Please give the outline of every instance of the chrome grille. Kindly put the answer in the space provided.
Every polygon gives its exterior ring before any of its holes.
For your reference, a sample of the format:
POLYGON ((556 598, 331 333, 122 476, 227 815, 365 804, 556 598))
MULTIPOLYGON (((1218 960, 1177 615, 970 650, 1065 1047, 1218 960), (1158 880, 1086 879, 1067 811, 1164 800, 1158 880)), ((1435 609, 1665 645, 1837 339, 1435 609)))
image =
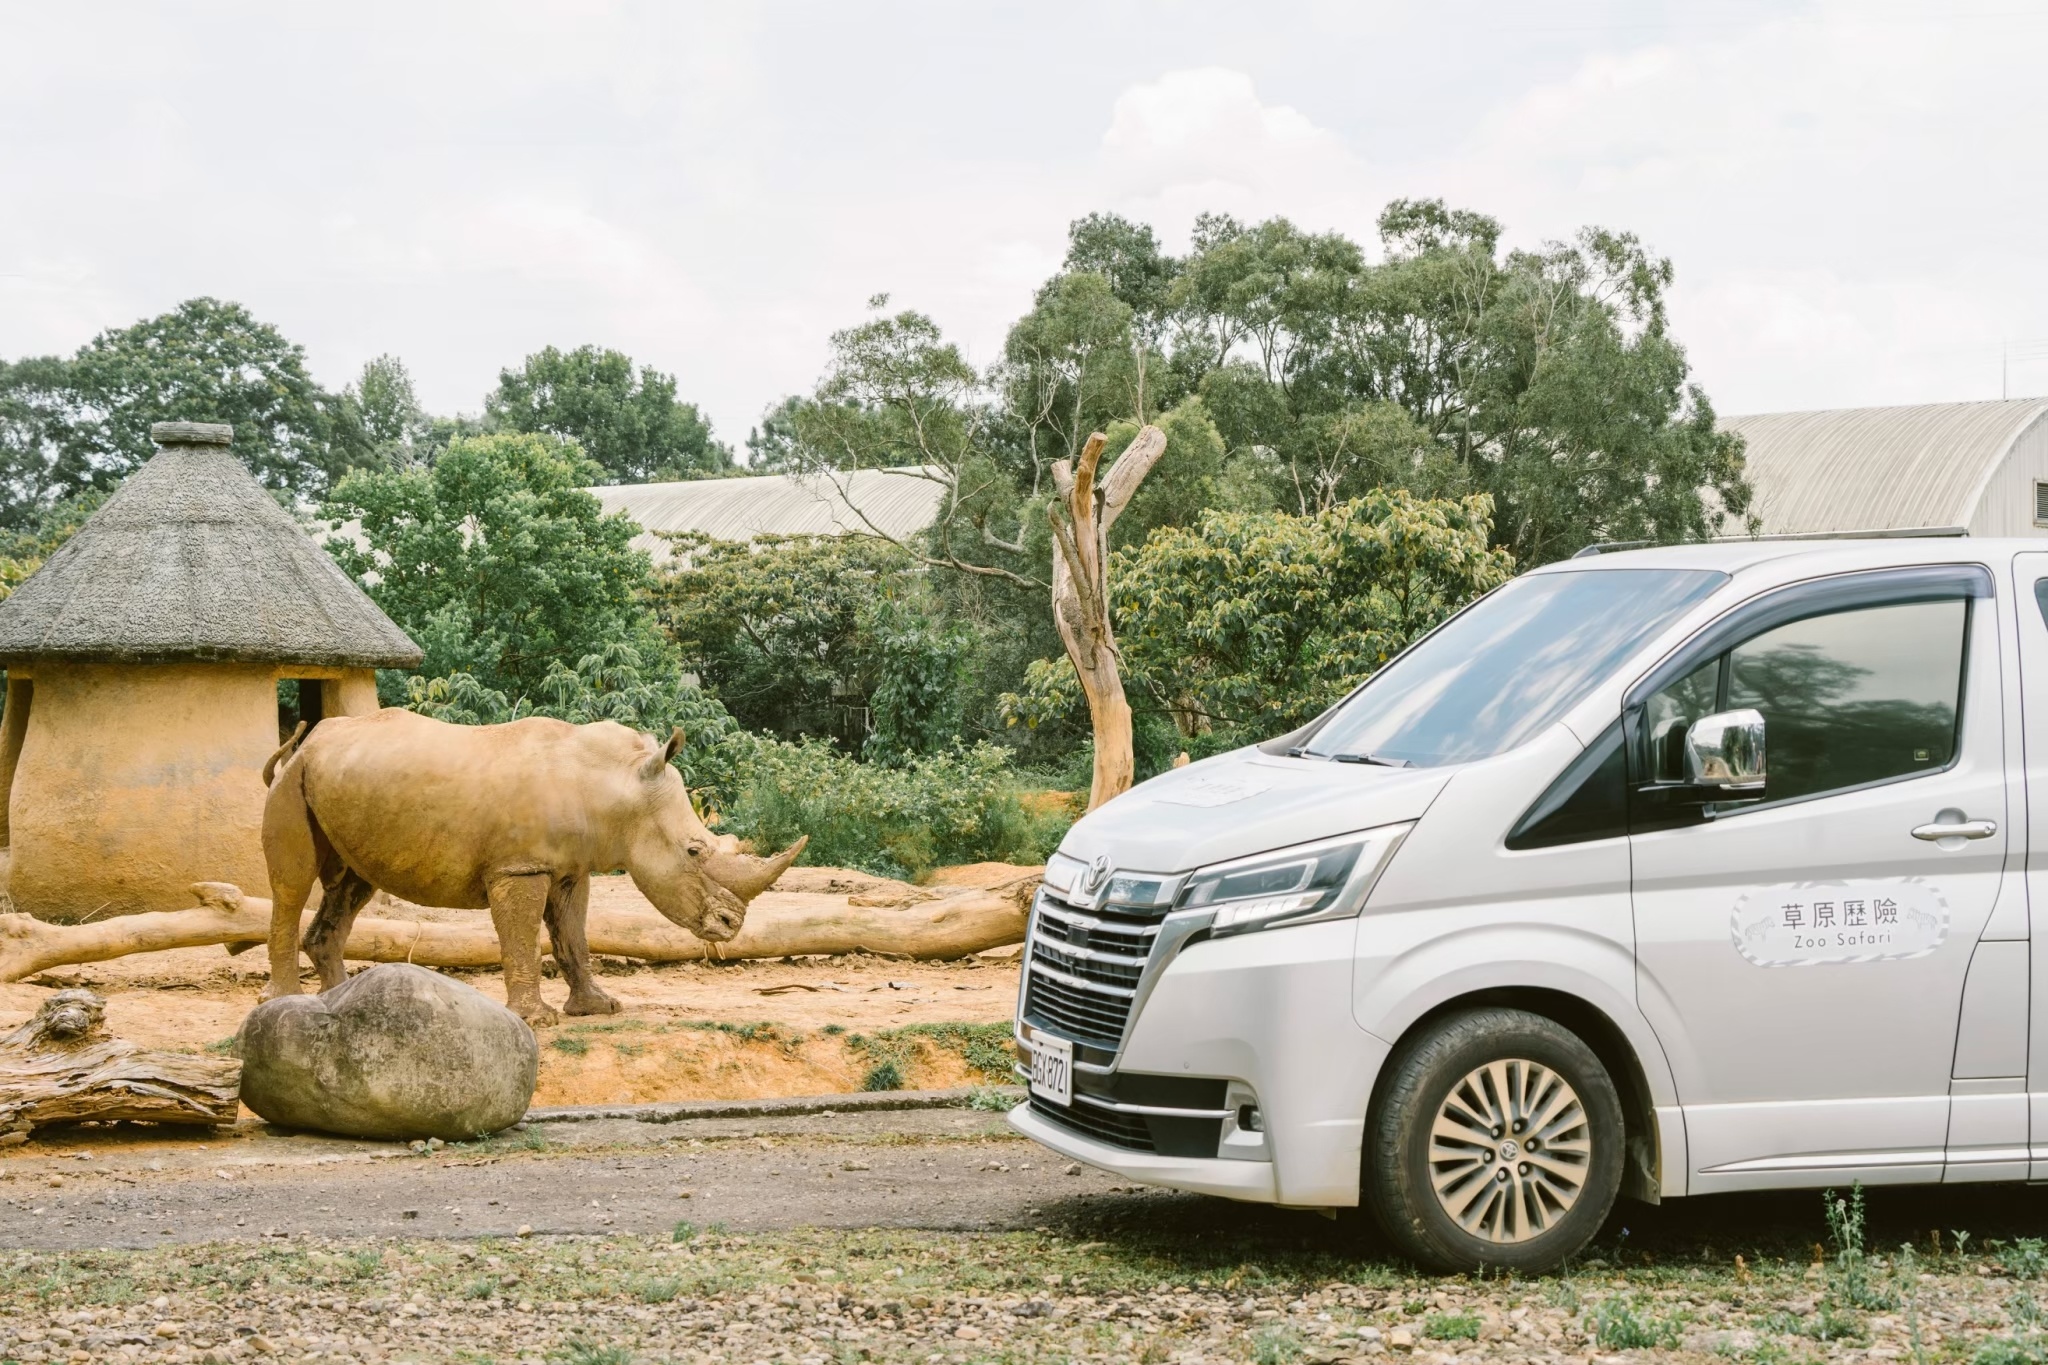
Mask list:
POLYGON ((1121 1045, 1138 984, 1167 908, 1139 912, 1111 906, 1085 911, 1041 889, 1034 911, 1032 943, 1022 1011, 1024 1021, 1060 1036, 1113 1051, 1121 1045))
POLYGON ((1032 1111, 1048 1120, 1092 1138, 1126 1149, 1147 1152, 1156 1150, 1149 1126, 1142 1118, 1079 1104, 1064 1108, 1032 1096, 1029 1101, 1032 1111))

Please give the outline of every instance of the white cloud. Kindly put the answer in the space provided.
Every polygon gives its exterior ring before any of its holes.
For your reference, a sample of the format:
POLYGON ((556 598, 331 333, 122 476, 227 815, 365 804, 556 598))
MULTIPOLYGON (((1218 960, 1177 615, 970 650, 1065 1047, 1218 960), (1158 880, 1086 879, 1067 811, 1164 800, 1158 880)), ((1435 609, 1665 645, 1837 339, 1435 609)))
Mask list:
MULTIPOLYGON (((1934 8, 1913 12, 1835 0, 1802 17, 1766 20, 1734 33, 1587 57, 1568 78, 1525 91, 1483 120, 1442 178, 1461 199, 1492 208, 1523 234, 1564 235, 1586 221, 1635 230, 1679 267, 1672 316, 1700 374, 1724 411, 1997 397, 2000 338, 2048 335, 2048 287, 2030 226, 2048 218, 2048 184, 2029 171, 2048 132, 2048 108, 2035 95, 2041 50, 2039 25, 1975 23, 1934 8)), ((2014 377, 2047 388, 2048 373, 2014 377)))
POLYGON ((1199 212, 1220 211, 1255 220, 1279 215, 1297 218, 1313 229, 1371 221, 1379 206, 1367 169, 1337 132, 1318 126, 1296 107, 1262 101, 1249 74, 1220 66, 1174 71, 1129 88, 1116 98, 1101 146, 1099 181, 1104 197, 1129 216, 1153 223, 1172 240, 1181 239, 1199 212))
MULTIPOLYGON (((1631 229, 1678 264, 1674 324, 1722 410, 1996 395, 1999 339, 2048 337, 2048 279, 2037 250, 2048 186, 2036 172, 2048 109, 2033 93, 2048 45, 2048 13, 1957 12, 1925 0, 1760 0, 1741 8, 1640 8, 1607 0, 1471 0, 1451 9, 1189 0, 1169 13, 1142 6, 959 11, 943 23, 899 0, 851 9, 781 4, 711 7, 578 0, 259 7, 246 0, 179 12, 141 2, 69 7, 0 3, 0 357, 63 350, 197 293, 237 298, 306 345, 322 382, 339 386, 372 354, 403 355, 437 409, 475 409, 499 369, 542 345, 609 344, 672 372, 735 441, 769 401, 815 380, 830 330, 856 322, 870 293, 930 312, 983 363, 1062 254, 1068 221, 1100 208, 1152 222, 1176 246, 1199 211, 1286 217, 1370 242, 1378 210, 1393 195, 1438 195, 1501 217, 1520 244, 1591 224, 1631 229)), ((2014 369, 2014 387, 2048 391, 2048 363, 2014 369)))

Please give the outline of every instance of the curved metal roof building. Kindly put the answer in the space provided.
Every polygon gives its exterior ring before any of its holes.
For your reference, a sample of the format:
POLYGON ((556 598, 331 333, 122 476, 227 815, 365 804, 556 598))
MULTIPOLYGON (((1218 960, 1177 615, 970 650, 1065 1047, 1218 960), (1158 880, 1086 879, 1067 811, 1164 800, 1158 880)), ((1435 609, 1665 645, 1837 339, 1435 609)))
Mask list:
POLYGON ((1747 468, 1764 534, 1785 534, 1955 526, 1977 536, 2048 536, 2048 397, 2012 400, 1769 414, 1724 418, 1721 427, 1745 437, 1747 468))
POLYGON ((669 557, 669 546, 657 532, 695 531, 723 540, 746 541, 765 534, 784 535, 874 532, 901 540, 931 526, 947 490, 935 473, 912 467, 809 476, 781 475, 590 487, 607 513, 624 510, 644 531, 632 544, 650 552, 659 563, 669 557))

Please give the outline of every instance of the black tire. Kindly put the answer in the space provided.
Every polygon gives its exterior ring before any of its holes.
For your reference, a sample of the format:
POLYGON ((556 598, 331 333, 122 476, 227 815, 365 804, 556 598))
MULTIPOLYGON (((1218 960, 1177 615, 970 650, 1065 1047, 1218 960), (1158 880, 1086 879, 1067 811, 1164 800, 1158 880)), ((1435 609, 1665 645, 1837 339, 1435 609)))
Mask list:
MULTIPOLYGON (((1624 1124, 1619 1096, 1603 1064, 1578 1036, 1548 1018, 1513 1008, 1484 1007, 1448 1016, 1418 1031, 1390 1056, 1367 1127, 1363 1190, 1382 1229, 1400 1250, 1433 1271, 1461 1272, 1490 1267, 1532 1274, 1548 1272, 1585 1246, 1604 1222, 1620 1189, 1624 1154, 1624 1124), (1560 1155, 1539 1160, 1521 1146, 1511 1122, 1490 1129, 1495 1143, 1447 1141, 1432 1154, 1432 1129, 1441 1111, 1463 1132, 1478 1132, 1471 1120, 1501 1080, 1540 1087, 1531 1109, 1540 1118, 1551 1103, 1564 1105, 1545 1126, 1560 1155), (1462 1226, 1435 1189, 1439 1174, 1453 1185, 1447 1197, 1475 1227, 1462 1226), (1577 1100, 1576 1117, 1563 1092, 1548 1087, 1544 1072, 1567 1085, 1577 1100), (1452 1093, 1495 1064, 1450 1107, 1452 1093)), ((1511 1095, 1500 1114, 1524 1112, 1511 1095)))

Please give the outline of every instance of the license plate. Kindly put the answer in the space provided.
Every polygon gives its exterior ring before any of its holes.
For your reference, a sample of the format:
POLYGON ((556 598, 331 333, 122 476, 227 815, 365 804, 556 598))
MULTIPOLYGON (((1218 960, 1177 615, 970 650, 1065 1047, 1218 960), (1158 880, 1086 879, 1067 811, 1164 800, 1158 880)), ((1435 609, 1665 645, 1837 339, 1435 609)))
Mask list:
POLYGON ((1041 1034, 1032 1039, 1029 1087, 1032 1094, 1063 1107, 1070 1107, 1072 1102, 1072 1074, 1073 1044, 1068 1040, 1041 1034))

